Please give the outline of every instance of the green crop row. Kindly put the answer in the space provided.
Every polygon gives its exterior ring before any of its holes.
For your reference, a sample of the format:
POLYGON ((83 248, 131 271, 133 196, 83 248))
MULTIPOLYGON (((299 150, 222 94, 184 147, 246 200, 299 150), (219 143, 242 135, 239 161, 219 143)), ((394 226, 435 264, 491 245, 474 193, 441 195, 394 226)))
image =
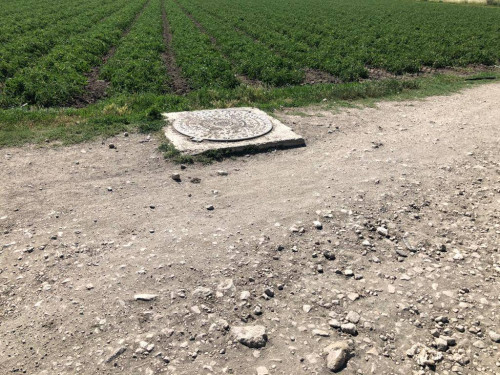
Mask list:
POLYGON ((90 71, 93 67, 102 63, 102 58, 113 45, 121 38, 123 30, 132 22, 136 14, 143 8, 145 0, 136 0, 127 3, 123 8, 87 32, 72 37, 66 43, 57 45, 35 65, 21 70, 13 78, 6 80, 0 102, 1 106, 15 105, 26 103, 47 106, 55 106, 68 103, 82 93, 87 81, 85 74, 90 71))
MULTIPOLYGON (((63 43, 73 35, 77 35, 95 26, 100 20, 118 10, 120 6, 124 4, 124 0, 117 1, 113 0, 100 1, 92 0, 74 9, 75 16, 68 19, 64 18, 58 22, 54 22, 49 27, 27 31, 17 38, 13 38, 0 46, 0 82, 6 81, 5 79, 14 75, 20 68, 25 67, 30 64, 34 65, 39 58, 46 54, 57 45, 63 43)), ((71 13, 62 12, 60 13, 69 16, 71 13)))
POLYGON ((162 36, 162 28, 161 0, 151 0, 150 4, 144 11, 126 36, 120 42, 113 57, 104 65, 101 71, 101 77, 111 83, 112 93, 123 92, 134 93, 149 92, 159 94, 166 92, 168 79, 165 66, 161 58, 161 53, 166 49, 162 36))
POLYGON ((237 31, 228 23, 209 14, 190 2, 184 1, 183 5, 188 12, 202 25, 207 32, 215 38, 219 47, 224 55, 228 56, 238 73, 246 76, 251 79, 256 79, 271 85, 280 86, 301 83, 304 77, 304 72, 298 68, 297 63, 292 60, 284 58, 274 53, 264 45, 257 43, 249 36, 237 31))
POLYGON ((190 85, 194 89, 207 88, 232 88, 237 86, 238 82, 234 75, 231 66, 214 47, 209 37, 203 33, 201 33, 191 20, 184 13, 173 0, 165 0, 165 7, 167 16, 170 26, 172 37, 172 45, 175 52, 176 62, 181 69, 184 77, 186 77, 190 85))
POLYGON ((216 0, 208 2, 194 0, 193 5, 232 23, 236 27, 242 29, 281 55, 294 59, 305 66, 327 71, 346 80, 354 80, 366 75, 366 67, 382 68, 395 73, 417 72, 424 66, 441 67, 474 64, 494 64, 500 59, 500 9, 488 7, 473 7, 398 0, 331 0, 311 0, 305 7, 303 1, 296 0, 278 1, 254 0, 251 4, 246 0, 216 0))

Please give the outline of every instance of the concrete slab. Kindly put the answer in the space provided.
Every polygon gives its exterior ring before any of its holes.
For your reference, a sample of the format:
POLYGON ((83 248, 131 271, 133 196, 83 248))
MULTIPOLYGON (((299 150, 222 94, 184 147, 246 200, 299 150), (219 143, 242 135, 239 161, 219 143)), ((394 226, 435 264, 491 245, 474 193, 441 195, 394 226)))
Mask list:
POLYGON ((260 150, 275 148, 285 148, 305 146, 304 139, 278 120, 255 108, 244 107, 242 108, 235 108, 169 113, 163 113, 164 117, 169 124, 164 128, 166 137, 180 152, 191 155, 195 155, 214 150, 222 150, 234 152, 243 151, 247 149, 260 150))

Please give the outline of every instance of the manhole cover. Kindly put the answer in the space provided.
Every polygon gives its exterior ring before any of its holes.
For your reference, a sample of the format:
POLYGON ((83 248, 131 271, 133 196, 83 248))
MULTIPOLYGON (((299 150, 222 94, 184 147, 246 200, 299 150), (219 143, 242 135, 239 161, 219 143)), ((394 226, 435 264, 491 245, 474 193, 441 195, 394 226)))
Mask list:
POLYGON ((264 114, 262 115, 250 110, 235 108, 230 109, 206 110, 191 112, 187 112, 178 118, 173 122, 173 126, 176 131, 191 138, 196 141, 204 141, 202 140, 224 142, 241 141, 259 137, 268 133, 273 129, 272 121, 264 114))

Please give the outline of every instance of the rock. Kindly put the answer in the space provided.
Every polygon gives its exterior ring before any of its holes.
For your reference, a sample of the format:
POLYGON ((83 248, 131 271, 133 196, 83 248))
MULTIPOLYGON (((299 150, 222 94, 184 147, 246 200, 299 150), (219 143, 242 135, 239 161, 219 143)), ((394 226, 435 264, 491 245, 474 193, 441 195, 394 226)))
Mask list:
POLYGON ((354 293, 355 292, 351 293, 348 293, 347 297, 352 301, 356 301, 360 297, 358 293, 354 293))
POLYGON ((332 261, 336 259, 335 254, 333 252, 326 250, 328 251, 324 251, 323 254, 326 259, 332 261))
POLYGON ((243 301, 249 300, 251 295, 249 291, 242 291, 240 295, 240 300, 245 300, 243 301))
POLYGON ((173 173, 171 176, 172 180, 176 181, 177 182, 181 182, 181 177, 179 173, 173 173))
POLYGON ((313 336, 328 337, 331 335, 326 331, 319 329, 313 329, 312 332, 313 336))
POLYGON ((357 312, 353 311, 349 311, 349 312, 346 317, 347 320, 351 323, 357 324, 358 323, 360 319, 360 315, 357 312))
POLYGON ((376 229, 377 233, 378 233, 383 236, 388 236, 388 229, 383 227, 379 227, 376 229))
POLYGON ((446 340, 440 337, 435 339, 435 345, 437 349, 437 350, 441 351, 445 352, 444 351, 448 350, 448 345, 446 340))
POLYGON ((345 323, 347 324, 342 324, 340 328, 341 328, 341 331, 352 335, 356 335, 357 333, 356 325, 352 323, 345 323))
POLYGON ((222 176, 228 176, 228 172, 223 170, 218 170, 217 173, 217 175, 222 176))
POLYGON ((314 221, 313 224, 316 229, 321 230, 323 227, 321 222, 319 221, 314 221))
POLYGON ((472 344, 475 348, 481 349, 485 349, 486 348, 486 344, 482 341, 480 340, 478 340, 476 341, 472 344))
POLYGON ((158 296, 159 295, 151 294, 136 294, 135 296, 134 294, 134 299, 138 301, 150 301, 155 300, 158 296))
POLYGON ((303 311, 307 313, 311 311, 312 307, 311 305, 303 305, 303 311))
POLYGON ((122 346, 123 347, 120 347, 114 351, 113 352, 105 361, 107 363, 109 363, 113 361, 126 351, 126 347, 122 346))
POLYGON ((330 371, 337 372, 344 368, 349 358, 350 353, 349 344, 345 341, 339 341, 331 344, 324 349, 324 353, 327 355, 326 360, 326 366, 330 371))
POLYGON ((204 287, 197 287, 192 293, 193 297, 206 299, 207 298, 211 297, 213 293, 211 289, 204 287))
POLYGON ((439 362, 443 359, 443 354, 424 345, 419 343, 420 344, 416 344, 406 352, 407 356, 413 357, 417 364, 423 367, 433 367, 439 362))
POLYGON ((393 294, 396 292, 396 288, 391 284, 389 284, 387 288, 388 292, 388 293, 393 294))
POLYGON ((344 275, 348 277, 352 277, 354 276, 354 272, 350 269, 346 269, 344 272, 344 275))
POLYGON ((490 330, 488 333, 491 340, 495 342, 496 343, 500 343, 500 334, 495 332, 495 331, 490 330))
POLYGON ((116 148, 115 144, 111 143, 110 143, 108 147, 111 149, 116 149, 116 148))
POLYGON ((272 298, 275 296, 274 290, 271 288, 266 288, 264 291, 264 293, 267 297, 272 298))
POLYGON ((206 210, 210 211, 214 210, 214 206, 212 205, 208 205, 204 207, 206 208, 206 210))
POLYGON ((267 368, 263 366, 260 366, 256 368, 257 374, 258 375, 269 375, 269 372, 267 368))
POLYGON ((244 345, 250 348, 260 348, 265 346, 268 339, 266 332, 266 328, 261 325, 255 325, 253 326, 239 326, 231 328, 231 333, 235 340, 244 345))
POLYGON ((335 329, 339 329, 341 326, 341 324, 337 319, 333 319, 328 322, 329 326, 335 329))

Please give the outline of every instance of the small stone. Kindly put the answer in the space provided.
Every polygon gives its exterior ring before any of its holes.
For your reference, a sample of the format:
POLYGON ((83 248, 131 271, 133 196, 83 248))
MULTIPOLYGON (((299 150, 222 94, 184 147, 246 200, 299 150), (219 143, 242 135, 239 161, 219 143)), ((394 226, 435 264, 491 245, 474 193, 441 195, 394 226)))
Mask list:
POLYGON ((482 349, 486 348, 486 344, 482 341, 480 340, 475 341, 472 345, 476 348, 481 349, 482 349))
POLYGON ((388 236, 388 229, 383 227, 379 227, 376 229, 377 233, 378 233, 383 236, 388 236))
POLYGON ((326 259, 332 261, 336 259, 335 254, 333 252, 326 250, 328 251, 324 251, 323 254, 326 259))
POLYGON ((311 305, 303 305, 303 311, 307 313, 309 313, 310 312, 312 308, 311 305))
POLYGON ((110 150, 111 149, 116 149, 116 148, 115 144, 111 143, 109 145, 110 150))
POLYGON ((207 205, 205 208, 209 211, 210 211, 214 210, 214 206, 212 205, 207 205))
POLYGON ((324 349, 324 353, 327 354, 326 363, 327 368, 331 371, 337 372, 344 368, 349 358, 350 352, 349 348, 349 344, 345 341, 339 341, 331 344, 324 349))
POLYGON ((332 328, 337 329, 341 327, 341 323, 336 319, 333 319, 328 322, 328 323, 332 328))
POLYGON ((354 301, 356 301, 360 297, 358 293, 349 293, 347 296, 349 300, 354 301))
POLYGON ((181 177, 179 173, 173 173, 171 176, 172 180, 176 181, 177 182, 181 182, 181 177))
POLYGON ((321 230, 323 227, 322 223, 319 221, 314 221, 313 224, 316 229, 321 230))
POLYGON ((204 287, 197 287, 192 293, 193 297, 199 298, 203 298, 205 299, 211 297, 213 292, 212 291, 211 289, 204 287))
POLYGON ((357 324, 358 323, 360 319, 360 315, 357 312, 353 311, 349 311, 349 312, 346 317, 347 320, 351 323, 357 324))
POLYGON ((104 362, 109 363, 113 361, 126 351, 126 347, 122 346, 123 347, 120 347, 114 351, 113 352, 106 360, 106 361, 104 362))
POLYGON ((347 269, 343 272, 345 276, 350 277, 354 276, 354 272, 352 270, 348 269, 347 269))
POLYGON ((267 368, 263 366, 260 366, 256 368, 257 374, 258 375, 269 375, 269 372, 267 368))
POLYGON ((342 324, 341 327, 340 326, 342 332, 347 333, 351 335, 356 335, 357 333, 356 325, 352 323, 345 323, 347 324, 342 324))
POLYGON ((275 296, 274 290, 271 288, 266 288, 264 291, 264 293, 267 297, 272 298, 275 296))
POLYGON ((240 295, 240 300, 249 300, 251 295, 249 291, 242 291, 240 295))
POLYGON ((313 329, 312 332, 313 336, 328 337, 331 335, 326 331, 319 329, 313 329))
POLYGON ((491 340, 495 342, 496 343, 500 343, 500 334, 495 332, 495 331, 490 330, 488 333, 491 340))
POLYGON ((265 327, 261 325, 255 325, 253 326, 240 326, 231 328, 231 333, 235 340, 247 347, 252 348, 260 348, 265 346, 268 339, 267 336, 265 327))
POLYGON ((136 301, 150 301, 155 300, 158 296, 159 295, 151 294, 137 294, 133 296, 136 301))
POLYGON ((222 176, 228 176, 228 172, 224 170, 218 170, 217 173, 217 175, 222 176))
POLYGON ((448 350, 448 345, 446 340, 440 337, 435 339, 435 345, 437 349, 438 350, 443 352, 447 350, 448 350))

